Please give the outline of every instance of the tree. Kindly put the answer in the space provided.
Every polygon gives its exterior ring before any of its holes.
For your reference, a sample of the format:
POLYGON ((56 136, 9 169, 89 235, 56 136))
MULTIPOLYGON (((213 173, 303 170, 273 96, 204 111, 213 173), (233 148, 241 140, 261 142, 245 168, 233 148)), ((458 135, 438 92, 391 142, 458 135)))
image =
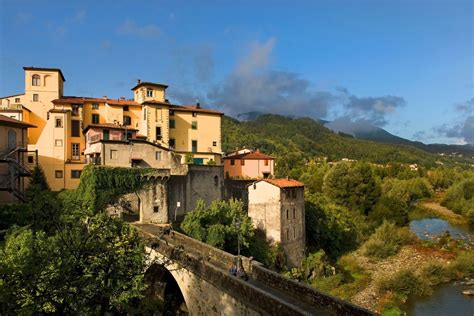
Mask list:
POLYGON ((367 228, 365 227, 364 220, 360 215, 352 213, 344 207, 333 203, 325 196, 317 194, 311 194, 307 193, 305 197, 306 202, 305 207, 305 213, 307 245, 310 251, 316 251, 323 249, 330 258, 335 259, 341 255, 356 248, 360 241, 362 236, 367 228))
POLYGON ((1 312, 7 314, 53 313, 62 314, 101 314, 119 312, 134 298, 140 298, 144 289, 143 277, 145 262, 144 248, 138 235, 134 228, 119 220, 111 218, 104 214, 98 214, 83 221, 64 223, 64 227, 52 236, 47 236, 44 232, 23 228, 14 229, 7 237, 4 248, 0 251, 0 298, 1 312))
POLYGON ((347 207, 353 210, 358 210, 366 214, 370 211, 372 207, 376 202, 379 196, 379 188, 369 163, 363 162, 359 162, 352 164, 343 162, 335 165, 329 170, 324 179, 323 192, 329 197, 339 204, 347 207))
POLYGON ((382 196, 374 207, 372 211, 370 212, 368 217, 371 223, 376 227, 382 224, 384 220, 394 222, 398 226, 403 226, 407 224, 409 220, 408 217, 408 206, 405 200, 392 196, 382 196))
POLYGON ((186 234, 196 239, 207 243, 211 245, 229 252, 237 253, 238 239, 240 233, 240 238, 241 244, 244 248, 248 248, 250 241, 253 236, 253 228, 251 219, 243 213, 243 202, 232 199, 228 201, 214 201, 207 207, 203 200, 199 200, 194 210, 186 214, 185 218, 181 225, 181 227, 186 234), (235 223, 238 219, 241 223, 239 232, 235 223))

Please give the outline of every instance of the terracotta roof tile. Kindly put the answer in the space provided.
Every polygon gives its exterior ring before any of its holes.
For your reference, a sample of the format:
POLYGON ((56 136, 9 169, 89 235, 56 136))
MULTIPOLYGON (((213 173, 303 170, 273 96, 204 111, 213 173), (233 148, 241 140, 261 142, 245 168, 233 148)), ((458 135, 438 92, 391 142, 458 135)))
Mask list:
POLYGON ((225 159, 236 159, 255 160, 261 160, 259 159, 266 160, 274 160, 274 158, 265 154, 258 152, 255 151, 255 152, 246 153, 229 156, 222 158, 225 159))
POLYGON ((64 97, 57 99, 53 100, 52 102, 56 104, 66 103, 69 104, 83 104, 86 102, 94 102, 101 103, 105 102, 111 105, 117 105, 124 106, 128 105, 137 106, 141 106, 141 104, 131 100, 111 99, 100 98, 84 97, 68 96, 64 96, 64 97))
POLYGON ((201 108, 203 107, 198 107, 195 105, 180 105, 182 106, 176 105, 171 105, 173 106, 169 109, 171 110, 180 111, 193 112, 197 112, 215 114, 222 115, 225 113, 216 110, 201 108))
POLYGON ((7 125, 23 127, 31 127, 35 128, 38 127, 32 124, 17 120, 0 114, 0 125, 7 125))
POLYGON ((84 131, 88 130, 90 128, 95 128, 93 127, 102 128, 117 129, 122 130, 137 131, 137 129, 129 127, 121 126, 111 123, 104 123, 100 124, 88 124, 84 129, 84 131))
POLYGON ((282 178, 284 179, 263 179, 259 181, 264 181, 274 185, 281 188, 296 187, 303 187, 304 185, 305 184, 296 180, 287 178, 288 179, 282 178))
POLYGON ((147 82, 140 82, 130 90, 134 90, 142 86, 150 86, 161 87, 165 89, 169 87, 168 86, 164 84, 159 83, 147 82))

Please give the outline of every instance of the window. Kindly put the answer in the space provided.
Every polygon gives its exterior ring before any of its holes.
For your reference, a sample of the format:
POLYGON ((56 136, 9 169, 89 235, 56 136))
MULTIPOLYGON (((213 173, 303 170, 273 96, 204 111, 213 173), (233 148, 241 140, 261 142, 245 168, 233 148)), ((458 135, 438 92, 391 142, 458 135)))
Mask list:
POLYGON ((198 144, 197 140, 192 140, 192 152, 197 152, 198 150, 197 151, 198 144))
POLYGON ((20 103, 20 98, 15 98, 15 103, 20 103))
POLYGON ((197 128, 197 121, 192 121, 191 125, 192 129, 196 130, 197 128))
POLYGON ((218 186, 219 182, 219 177, 216 175, 214 178, 214 185, 217 186, 218 186))
POLYGON ((156 127, 156 140, 161 140, 162 138, 161 131, 161 127, 156 127))
POLYGON ((230 163, 233 167, 235 164, 235 160, 231 159, 231 163, 230 163))
POLYGON ((125 106, 123 107, 123 111, 124 111, 128 112, 129 110, 129 106, 125 106))
POLYGON ((83 170, 71 170, 71 178, 74 179, 79 179, 81 175, 82 171, 83 170))
POLYGON ((127 126, 131 125, 131 117, 129 116, 123 116, 123 124, 127 126))
POLYGON ((62 118, 58 117, 56 117, 55 120, 55 127, 60 128, 64 127, 63 126, 62 122, 62 118))
POLYGON ((290 230, 288 227, 286 230, 287 240, 288 240, 292 239, 290 237, 290 230))
POLYGON ((175 149, 175 139, 170 138, 169 141, 169 146, 171 149, 175 149))
POLYGON ((92 124, 99 124, 99 114, 92 114, 92 124))
POLYGON ((63 147, 63 140, 59 139, 56 139, 55 142, 55 147, 63 147))
POLYGON ((268 159, 265 159, 264 162, 264 166, 268 166, 269 164, 269 163, 268 159))
POLYGON ((110 150, 110 159, 113 160, 117 160, 118 158, 118 151, 116 150, 110 150))
POLYGON ((241 161, 241 166, 245 166, 245 161, 243 158, 241 161))
POLYGON ((156 160, 161 160, 162 158, 162 152, 160 151, 156 151, 155 156, 156 160))
POLYGON ((155 206, 154 205, 153 210, 154 213, 158 213, 159 211, 159 206, 155 206))
POLYGON ((95 110, 99 109, 99 104, 97 103, 93 103, 92 105, 92 109, 95 110))
POLYGON ((146 120, 146 108, 143 108, 143 119, 146 120))
POLYGON ((197 117, 197 113, 196 112, 192 112, 192 116, 195 117, 197 117))
POLYGON ((169 127, 171 128, 175 128, 175 120, 169 120, 169 127))
POLYGON ((174 116, 174 110, 170 110, 169 113, 170 116, 174 116))
POLYGON ((39 102, 39 95, 37 94, 33 94, 33 102, 39 102))
POLYGON ((132 132, 127 132, 126 137, 126 139, 132 139, 133 138, 132 134, 133 136, 132 132))
POLYGON ((72 115, 74 116, 78 116, 79 114, 79 105, 72 105, 72 115))
POLYGON ((74 137, 80 137, 80 121, 78 120, 72 120, 71 123, 71 136, 74 137))
POLYGON ((295 220, 296 216, 296 210, 294 207, 293 212, 293 217, 295 220))
POLYGON ((293 228, 293 238, 296 239, 296 230, 297 229, 293 228))
POLYGON ((217 146, 217 142, 215 141, 213 141, 212 146, 217 146))
POLYGON ((289 211, 287 208, 286 213, 286 218, 289 219, 289 211))
POLYGON ((292 198, 296 199, 297 195, 296 187, 295 189, 294 187, 291 191, 292 195, 292 198))
POLYGON ((31 155, 27 157, 27 160, 28 164, 33 164, 34 162, 34 156, 31 156, 31 155))
POLYGON ((75 160, 79 160, 80 158, 80 144, 78 143, 72 143, 72 159, 75 160))
POLYGON ((63 171, 61 170, 55 170, 55 178, 63 178, 63 171))
POLYGON ((109 140, 110 133, 109 130, 105 129, 103 131, 103 140, 109 140))
POLYGON ((32 76, 32 86, 40 86, 40 76, 36 74, 32 76))
POLYGON ((146 92, 146 96, 149 97, 153 97, 153 89, 147 89, 146 92))

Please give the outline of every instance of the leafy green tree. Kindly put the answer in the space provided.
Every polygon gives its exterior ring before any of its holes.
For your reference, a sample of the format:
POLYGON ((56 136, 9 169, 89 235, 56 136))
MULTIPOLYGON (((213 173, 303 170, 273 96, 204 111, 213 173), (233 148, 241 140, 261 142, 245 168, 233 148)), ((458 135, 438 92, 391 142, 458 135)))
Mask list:
POLYGON ((382 185, 382 194, 386 195, 386 196, 395 198, 408 204, 412 203, 419 199, 431 197, 434 193, 430 183, 424 178, 414 178, 406 180, 401 180, 389 178, 390 179, 386 179, 382 185))
POLYGON ((403 226, 407 224, 409 220, 408 217, 408 212, 409 208, 405 200, 398 198, 394 196, 382 196, 369 214, 368 218, 371 223, 376 227, 382 224, 383 221, 385 220, 393 222, 398 226, 403 226))
POLYGON ((470 223, 470 224, 474 225, 474 178, 468 178, 463 180, 456 183, 449 188, 442 202, 442 206, 443 205, 453 210, 453 211, 466 217, 470 223))
POLYGON ((61 314, 96 314, 117 313, 124 309, 133 299, 140 298, 144 289, 143 278, 145 262, 144 249, 136 230, 120 220, 111 218, 104 214, 98 214, 87 219, 69 223, 64 223, 64 227, 54 235, 48 237, 44 232, 22 228, 14 229, 7 237, 4 248, 0 251, 0 299, 1 313, 12 314, 52 313, 61 314))
POLYGON ((214 201, 207 207, 203 200, 199 200, 194 210, 186 214, 185 218, 181 225, 181 227, 186 234, 196 239, 207 243, 211 245, 229 252, 237 253, 239 234, 242 248, 248 249, 252 237, 254 233, 251 219, 243 213, 243 203, 239 200, 232 199, 228 201, 214 201), (236 223, 240 221, 240 229, 238 229, 236 223))
POLYGON ((354 210, 358 210, 366 214, 370 211, 372 207, 377 201, 380 191, 370 165, 365 162, 358 162, 354 164, 342 162, 332 167, 327 173, 324 179, 323 191, 325 195, 332 199, 339 204, 354 210))
POLYGON ((354 214, 342 206, 333 203, 325 196, 318 194, 311 194, 307 192, 305 196, 305 212, 307 247, 312 251, 324 250, 330 258, 335 259, 341 255, 356 248, 367 228, 361 215, 354 214))
POLYGON ((306 188, 312 193, 322 193, 323 189, 324 178, 330 167, 325 163, 320 163, 319 165, 316 161, 311 161, 306 165, 304 170, 299 179, 304 183, 306 188))

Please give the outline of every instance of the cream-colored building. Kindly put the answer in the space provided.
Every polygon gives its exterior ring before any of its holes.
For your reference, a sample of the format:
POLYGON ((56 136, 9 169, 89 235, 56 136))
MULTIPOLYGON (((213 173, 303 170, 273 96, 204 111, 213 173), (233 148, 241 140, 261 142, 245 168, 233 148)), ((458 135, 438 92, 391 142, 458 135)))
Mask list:
POLYGON ((36 153, 32 153, 31 159, 28 158, 27 141, 27 134, 28 128, 34 128, 35 126, 4 115, 0 115, 0 203, 23 201, 25 200, 24 193, 27 182, 25 178, 31 176, 31 169, 35 164, 36 153))
MULTIPOLYGON (((199 104, 195 105, 183 106, 171 104, 166 98, 166 85, 140 81, 132 88, 133 96, 132 100, 68 96, 63 96, 65 78, 60 69, 50 68, 24 67, 25 75, 25 93, 0 98, 0 113, 37 126, 37 128, 28 131, 28 150, 38 150, 40 165, 43 169, 49 184, 53 190, 70 189, 77 187, 82 170, 87 163, 85 152, 88 144, 84 131, 91 125, 109 124, 124 129, 124 139, 129 131, 136 131, 136 137, 169 150, 180 156, 181 162, 191 161, 196 164, 221 164, 221 112, 202 108, 199 104)), ((112 129, 102 128, 103 135, 107 135, 112 129)))
POLYGON ((262 179, 247 186, 248 194, 248 216, 252 218, 255 228, 260 229, 264 231, 268 240, 281 245, 286 256, 288 267, 300 266, 304 257, 305 241, 305 219, 304 196, 304 184, 298 181, 290 179, 262 179))

